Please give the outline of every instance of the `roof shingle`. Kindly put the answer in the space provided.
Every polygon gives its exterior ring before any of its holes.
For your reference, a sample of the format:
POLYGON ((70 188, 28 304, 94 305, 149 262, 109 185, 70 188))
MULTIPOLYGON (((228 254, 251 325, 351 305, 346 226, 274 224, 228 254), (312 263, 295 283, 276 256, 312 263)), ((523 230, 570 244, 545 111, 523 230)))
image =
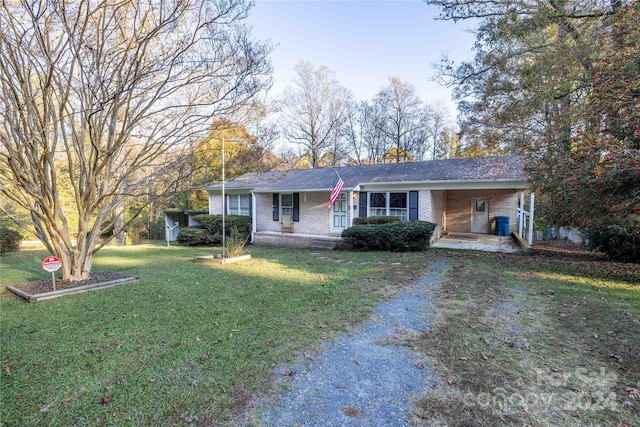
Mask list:
MULTIPOLYGON (((359 185, 370 183, 423 183, 443 181, 527 181, 524 169, 524 158, 517 156, 503 156, 499 157, 466 158, 454 159, 434 160, 421 162, 399 163, 309 169, 285 171, 274 171, 262 173, 248 173, 225 183, 225 188, 231 190, 248 190, 256 192, 311 191, 329 191, 334 183, 335 172, 338 173, 345 183, 345 189, 353 189, 359 185)), ((213 191, 221 190, 221 183, 214 183, 206 189, 213 191)))

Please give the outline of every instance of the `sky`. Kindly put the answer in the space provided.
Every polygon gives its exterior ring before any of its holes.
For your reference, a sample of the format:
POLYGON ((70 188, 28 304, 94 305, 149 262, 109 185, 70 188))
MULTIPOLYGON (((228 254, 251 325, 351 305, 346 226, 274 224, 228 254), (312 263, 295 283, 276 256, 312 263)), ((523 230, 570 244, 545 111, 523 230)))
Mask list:
POLYGON ((418 96, 425 102, 443 101, 448 108, 451 116, 455 117, 455 105, 451 99, 451 90, 432 81, 434 73, 433 63, 438 63, 444 53, 458 63, 472 58, 473 35, 467 31, 468 23, 436 20, 440 10, 419 0, 396 0, 378 1, 346 0, 303 1, 257 0, 246 23, 253 28, 252 33, 255 39, 271 41, 276 47, 270 58, 274 69, 274 86, 271 92, 272 96, 278 96, 291 82, 295 74, 294 67, 301 61, 308 61, 316 68, 324 64, 334 72, 339 83, 351 90, 355 98, 361 100, 371 100, 379 90, 388 85, 390 76, 398 76, 416 87, 418 96))

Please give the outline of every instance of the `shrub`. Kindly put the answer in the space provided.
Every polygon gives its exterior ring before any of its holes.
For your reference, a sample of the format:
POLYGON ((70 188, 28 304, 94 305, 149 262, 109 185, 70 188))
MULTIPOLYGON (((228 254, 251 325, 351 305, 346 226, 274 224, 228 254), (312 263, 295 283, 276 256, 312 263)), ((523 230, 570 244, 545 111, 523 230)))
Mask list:
POLYGON ((399 222, 401 218, 394 216, 374 216, 370 217, 354 218, 355 225, 370 225, 383 224, 399 222))
POLYGON ((234 228, 231 232, 229 236, 226 237, 225 242, 225 253, 227 257, 234 257, 239 256, 245 253, 245 247, 250 237, 241 234, 234 228))
POLYGON ((22 236, 16 231, 1 226, 0 231, 0 253, 10 252, 17 251, 20 245, 22 240, 22 236))
POLYGON ((585 233, 588 248, 604 252, 609 258, 616 261, 640 263, 640 215, 628 218, 611 220, 604 225, 596 229, 587 230, 585 233))
MULTIPOLYGON (((230 235, 235 231, 242 236, 250 236, 252 226, 251 217, 232 215, 225 215, 225 222, 226 236, 230 235)), ((199 214, 192 217, 194 220, 199 222, 204 227, 212 234, 222 234, 222 215, 199 214)))
POLYGON ((177 240, 180 245, 191 246, 216 245, 221 243, 221 235, 215 235, 209 232, 206 228, 198 226, 193 226, 191 227, 186 227, 181 229, 179 235, 177 236, 177 240))
POLYGON ((407 251, 418 251, 423 250, 429 247, 431 236, 436 226, 435 224, 423 221, 407 221, 368 225, 359 225, 348 228, 342 232, 342 236, 346 244, 354 249, 361 250, 407 251))

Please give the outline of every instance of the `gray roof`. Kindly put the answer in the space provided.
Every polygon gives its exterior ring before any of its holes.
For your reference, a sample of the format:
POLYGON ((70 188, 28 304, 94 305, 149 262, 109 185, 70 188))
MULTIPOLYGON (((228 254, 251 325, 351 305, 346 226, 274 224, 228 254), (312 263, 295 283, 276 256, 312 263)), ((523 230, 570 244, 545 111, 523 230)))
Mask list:
MULTIPOLYGON (((524 158, 516 156, 496 157, 468 158, 436 160, 420 162, 398 163, 309 169, 245 174, 225 183, 225 190, 249 190, 255 192, 308 191, 328 191, 333 187, 336 171, 344 181, 346 190, 353 189, 362 184, 381 183, 424 183, 448 181, 486 182, 497 181, 527 181, 524 169, 524 158)), ((206 188, 211 191, 221 191, 221 183, 216 183, 206 188)))

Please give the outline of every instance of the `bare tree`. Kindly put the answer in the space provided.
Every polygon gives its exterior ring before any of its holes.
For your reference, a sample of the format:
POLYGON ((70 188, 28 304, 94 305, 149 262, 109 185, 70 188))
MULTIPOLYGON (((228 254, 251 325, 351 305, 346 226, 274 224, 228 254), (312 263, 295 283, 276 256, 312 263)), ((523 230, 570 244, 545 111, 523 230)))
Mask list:
POLYGON ((443 138, 443 134, 447 133, 451 133, 451 123, 449 113, 445 104, 441 100, 430 104, 425 104, 425 109, 424 113, 427 119, 427 124, 426 133, 428 140, 428 144, 431 151, 431 159, 448 158, 450 137, 443 138))
POLYGON ((308 62, 301 62, 295 67, 296 75, 292 85, 285 92, 283 100, 283 109, 284 131, 285 136, 290 142, 301 145, 305 155, 309 156, 313 168, 318 167, 322 158, 329 153, 337 153, 336 145, 343 134, 341 130, 345 121, 347 104, 351 96, 350 92, 337 81, 333 72, 327 66, 321 66, 316 69, 308 62))
POLYGON ((206 134, 213 117, 229 115, 270 82, 269 46, 251 40, 247 29, 240 24, 250 10, 243 0, 124 0, 104 1, 27 0, 19 2, 1 2, 0 11, 0 192, 29 211, 38 237, 50 251, 62 259, 64 280, 80 280, 88 277, 95 253, 104 245, 97 240, 122 210, 129 209, 133 202, 144 200, 149 203, 169 195, 177 188, 184 174, 181 168, 191 154, 191 144, 206 134), (70 187, 72 210, 66 210, 60 198, 61 188, 70 187), (78 215, 77 229, 70 228, 69 215, 78 215))
POLYGON ((385 154, 389 148, 385 133, 386 121, 386 113, 384 104, 378 97, 372 101, 353 102, 349 104, 346 127, 346 135, 351 157, 350 162, 357 164, 366 164, 379 163, 383 161, 385 154))
POLYGON ((393 161, 398 162, 411 160, 416 150, 420 150, 419 145, 425 142, 424 132, 425 128, 424 115, 422 111, 422 102, 417 95, 415 87, 404 81, 399 77, 395 76, 389 78, 389 85, 383 88, 376 96, 374 101, 383 105, 386 113, 386 124, 383 130, 393 149, 393 161))

